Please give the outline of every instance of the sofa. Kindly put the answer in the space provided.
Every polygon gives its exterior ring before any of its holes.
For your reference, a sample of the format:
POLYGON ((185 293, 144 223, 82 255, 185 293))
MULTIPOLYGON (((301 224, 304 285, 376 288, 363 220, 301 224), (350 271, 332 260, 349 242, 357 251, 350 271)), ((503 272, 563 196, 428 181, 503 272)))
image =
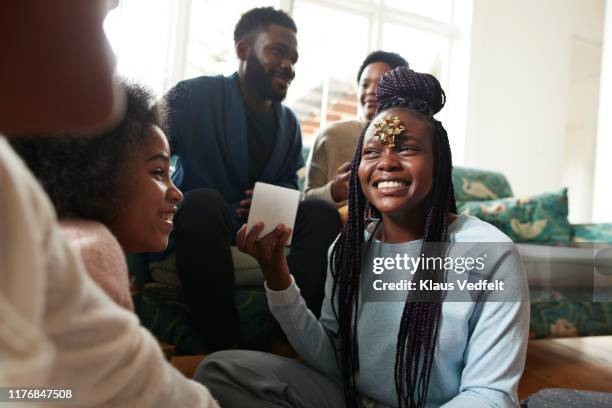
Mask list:
POLYGON ((453 172, 453 180, 459 212, 476 216, 496 226, 514 240, 522 257, 530 290, 531 304, 530 338, 564 337, 612 334, 612 250, 612 224, 570 224, 568 220, 568 206, 567 189, 562 189, 529 197, 514 197, 506 177, 500 173, 456 166, 453 172))
MULTIPOLYGON (((592 242, 612 243, 612 224, 571 225, 567 220, 567 189, 528 198, 515 198, 506 177, 499 173, 455 166, 453 175, 458 211, 477 216, 497 226, 515 241, 523 258, 531 292, 531 317, 530 338, 540 338, 612 334, 612 295, 604 295, 604 301, 593 302, 593 287, 584 284, 586 275, 592 282, 594 259, 592 242), (551 279, 558 272, 563 279, 551 279)), ((135 309, 141 320, 161 341, 174 345, 176 355, 207 353, 206 341, 192 332, 186 323, 186 309, 172 256, 158 262, 148 263, 146 257, 140 255, 128 257, 130 271, 135 277, 137 292, 133 297, 135 309)), ((283 337, 269 312, 258 265, 254 259, 232 248, 237 288, 236 303, 240 320, 240 340, 239 347, 267 351, 283 337)), ((611 256, 604 260, 612 265, 611 256)), ((303 176, 299 185, 303 189, 303 176)))

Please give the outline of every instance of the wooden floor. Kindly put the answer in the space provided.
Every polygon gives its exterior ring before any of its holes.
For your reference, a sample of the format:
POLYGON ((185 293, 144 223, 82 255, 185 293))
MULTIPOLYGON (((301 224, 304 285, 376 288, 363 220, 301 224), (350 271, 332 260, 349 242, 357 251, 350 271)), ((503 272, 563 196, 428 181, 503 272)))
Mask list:
POLYGON ((535 340, 529 341, 525 371, 519 385, 519 398, 522 399, 544 388, 569 388, 585 390, 612 392, 612 336, 600 336, 580 338, 535 340))
MULTIPOLYGON (((596 391, 612 392, 612 336, 560 339, 534 340, 529 342, 525 370, 519 386, 518 394, 521 400, 541 389, 548 388, 567 388, 596 391)), ((185 356, 173 357, 171 362, 190 379, 197 366, 204 356, 199 356, 185 356)))

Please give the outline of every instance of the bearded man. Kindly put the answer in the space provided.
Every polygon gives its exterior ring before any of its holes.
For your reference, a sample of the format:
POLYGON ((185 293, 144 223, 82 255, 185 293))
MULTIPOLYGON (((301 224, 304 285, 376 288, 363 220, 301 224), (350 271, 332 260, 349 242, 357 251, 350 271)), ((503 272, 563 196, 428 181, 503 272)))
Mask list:
MULTIPOLYGON (((295 75, 294 66, 298 59, 296 26, 291 17, 281 11, 268 7, 253 9, 242 15, 234 30, 235 49, 239 60, 239 70, 231 76, 200 77, 180 82, 167 95, 169 130, 172 151, 178 158, 172 181, 186 194, 174 220, 173 244, 162 256, 176 250, 176 265, 189 308, 192 328, 204 337, 208 352, 235 346, 241 342, 238 336, 238 316, 235 305, 234 288, 235 283, 230 245, 235 245, 236 231, 247 221, 254 183, 259 181, 295 189, 299 188, 297 170, 303 167, 301 134, 299 123, 291 110, 281 104, 295 75)), ((300 203, 298 210, 288 262, 309 308, 318 316, 324 294, 327 249, 339 231, 340 223, 337 213, 330 204, 318 200, 300 203)))

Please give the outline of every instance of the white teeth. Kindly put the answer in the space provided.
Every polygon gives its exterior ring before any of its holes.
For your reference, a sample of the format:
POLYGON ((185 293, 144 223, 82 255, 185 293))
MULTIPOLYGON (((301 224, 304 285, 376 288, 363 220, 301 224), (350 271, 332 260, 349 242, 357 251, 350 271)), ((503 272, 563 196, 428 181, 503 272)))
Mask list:
POLYGON ((406 184, 405 182, 389 180, 384 180, 386 181, 380 181, 377 186, 378 189, 393 188, 400 188, 407 185, 406 184))
POLYGON ((173 213, 162 213, 161 216, 162 219, 166 221, 172 221, 173 219, 173 213))

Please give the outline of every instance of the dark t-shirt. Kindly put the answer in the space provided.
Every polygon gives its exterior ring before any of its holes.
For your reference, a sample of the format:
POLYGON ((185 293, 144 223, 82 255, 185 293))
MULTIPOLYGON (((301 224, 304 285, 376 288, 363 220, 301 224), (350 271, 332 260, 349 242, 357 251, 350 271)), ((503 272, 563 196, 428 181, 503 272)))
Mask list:
POLYGON ((278 121, 275 110, 265 111, 261 112, 252 110, 245 103, 249 162, 249 176, 250 184, 253 185, 260 177, 267 163, 270 159, 276 140, 278 128, 278 121))

